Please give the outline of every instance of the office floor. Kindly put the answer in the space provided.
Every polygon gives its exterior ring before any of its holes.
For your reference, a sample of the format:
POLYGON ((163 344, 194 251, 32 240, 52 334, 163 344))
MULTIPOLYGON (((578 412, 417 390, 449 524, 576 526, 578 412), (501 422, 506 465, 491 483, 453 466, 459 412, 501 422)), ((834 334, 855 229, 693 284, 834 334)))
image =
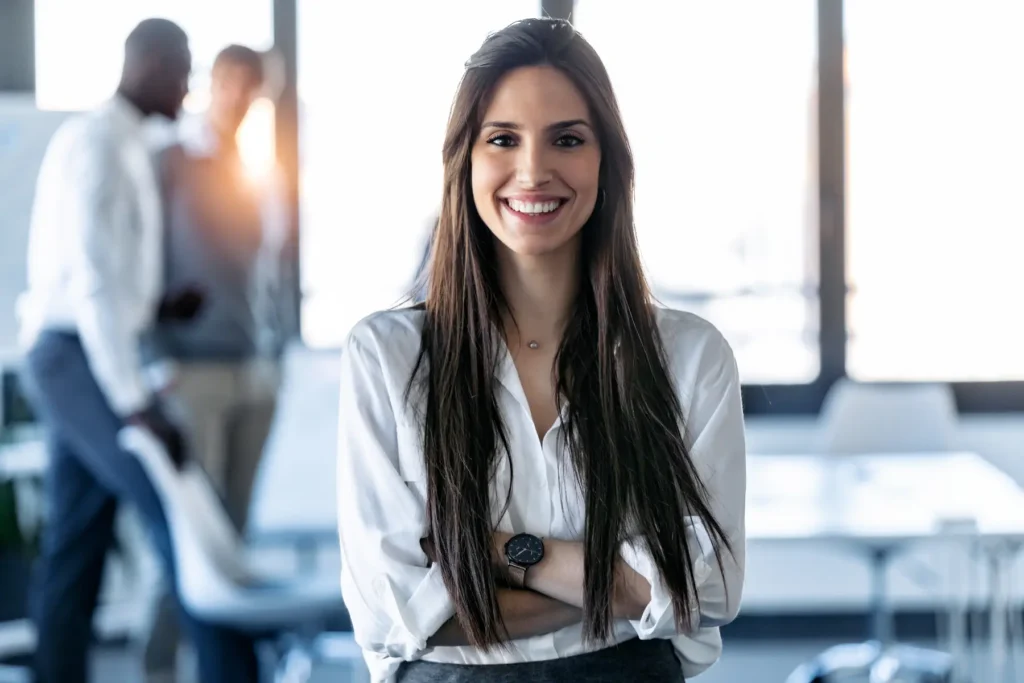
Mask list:
MULTIPOLYGON (((708 672, 695 679, 701 683, 734 683, 738 681, 755 681, 759 683, 783 683, 796 666, 835 643, 824 641, 794 640, 766 641, 756 642, 746 641, 727 644, 722 660, 708 672)), ((109 649, 99 650, 96 656, 93 681, 97 683, 142 683, 138 658, 125 648, 109 649)), ((316 668, 311 683, 357 683, 364 679, 353 675, 350 663, 316 668)), ((974 659, 977 665, 971 679, 972 683, 996 683, 990 679, 985 653, 983 648, 974 659)), ((1008 671, 1004 681, 1024 680, 1024 676, 1016 680, 1008 671)))

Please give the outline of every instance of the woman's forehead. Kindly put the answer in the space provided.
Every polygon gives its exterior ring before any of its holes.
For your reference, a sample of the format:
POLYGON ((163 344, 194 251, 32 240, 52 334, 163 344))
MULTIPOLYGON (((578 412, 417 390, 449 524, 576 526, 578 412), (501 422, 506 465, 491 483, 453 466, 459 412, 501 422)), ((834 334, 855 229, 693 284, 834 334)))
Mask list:
POLYGON ((483 116, 483 122, 508 122, 522 128, 546 128, 555 122, 570 121, 589 121, 589 109, 585 99, 569 78, 559 70, 549 66, 532 66, 514 70, 505 75, 497 84, 483 116))

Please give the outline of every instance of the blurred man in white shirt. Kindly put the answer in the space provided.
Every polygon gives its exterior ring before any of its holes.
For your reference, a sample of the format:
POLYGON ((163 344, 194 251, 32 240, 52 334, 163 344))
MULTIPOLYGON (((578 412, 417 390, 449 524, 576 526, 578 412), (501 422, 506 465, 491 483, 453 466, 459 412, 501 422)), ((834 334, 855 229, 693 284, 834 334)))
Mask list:
MULTIPOLYGON (((203 296, 189 287, 162 297, 162 224, 158 185, 142 132, 143 119, 152 114, 176 118, 186 92, 192 62, 186 34, 176 25, 160 18, 142 21, 126 39, 123 71, 117 94, 95 111, 70 119, 53 137, 40 171, 29 239, 28 290, 20 303, 26 384, 47 434, 51 458, 47 487, 49 510, 32 609, 39 634, 34 665, 37 683, 84 683, 92 621, 118 505, 123 502, 136 506, 147 524, 166 572, 173 577, 173 552, 167 521, 156 493, 136 458, 118 447, 117 434, 127 422, 142 425, 159 437, 178 466, 188 457, 179 429, 166 415, 160 399, 146 381, 140 349, 141 336, 159 319, 186 321, 195 317, 203 296)), ((258 678, 252 639, 208 625, 182 614, 182 620, 197 650, 202 683, 251 683, 258 678)))
MULTIPOLYGON (((276 360, 282 341, 280 268, 287 223, 275 175, 256 179, 245 167, 237 145, 238 130, 264 86, 264 56, 247 47, 232 44, 219 52, 212 67, 209 109, 204 114, 183 119, 169 145, 158 152, 157 161, 165 219, 163 285, 167 291, 179 291, 195 283, 206 294, 202 313, 189 325, 158 321, 149 337, 148 352, 161 363, 168 386, 166 392, 180 414, 190 453, 202 464, 225 501, 230 516, 240 531, 244 529, 253 483, 276 404, 278 371, 276 360)), ((173 679, 179 630, 167 601, 158 608, 145 653, 146 678, 152 683, 173 679)))

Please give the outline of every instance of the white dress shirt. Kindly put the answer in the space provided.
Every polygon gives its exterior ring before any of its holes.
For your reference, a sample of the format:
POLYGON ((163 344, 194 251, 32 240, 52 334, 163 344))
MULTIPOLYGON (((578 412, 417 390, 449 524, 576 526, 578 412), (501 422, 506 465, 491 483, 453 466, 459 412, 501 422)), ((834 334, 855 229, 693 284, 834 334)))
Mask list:
POLYGON ((141 113, 126 100, 117 95, 95 111, 70 119, 55 133, 44 158, 39 175, 30 230, 28 256, 28 289, 19 302, 22 347, 29 348, 44 329, 78 332, 93 373, 114 411, 124 416, 144 407, 150 397, 140 357, 139 336, 151 323, 159 300, 161 276, 161 210, 156 178, 143 134, 141 113))
MULTIPOLYGON (((342 352, 338 468, 338 520, 343 561, 342 588, 355 633, 375 681, 392 681, 403 659, 472 664, 523 662, 573 656, 586 652, 580 625, 511 643, 511 649, 486 652, 474 647, 427 647, 427 639, 455 613, 437 566, 430 563, 418 543, 427 533, 425 510, 426 484, 419 420, 405 402, 405 390, 419 350, 423 313, 414 309, 382 312, 361 321, 352 331, 342 352)), ((732 557, 723 547, 723 566, 719 568, 705 526, 696 518, 681 519, 694 554, 700 613, 690 614, 688 630, 677 630, 671 598, 644 544, 623 544, 622 559, 650 581, 652 599, 639 621, 616 620, 613 631, 614 643, 632 639, 672 639, 685 677, 697 675, 718 660, 722 646, 718 627, 732 620, 739 609, 744 571, 745 442, 738 373, 732 351, 720 333, 709 323, 689 313, 658 309, 658 324, 670 360, 670 370, 683 410, 691 456, 710 493, 710 503, 734 550, 732 557)), ((561 417, 539 440, 512 357, 503 348, 496 399, 507 428, 515 477, 506 514, 498 518, 510 474, 507 462, 501 457, 491 496, 497 529, 509 533, 529 532, 544 537, 575 541, 583 540, 584 498, 572 475, 558 466, 571 467, 561 451, 561 417)))

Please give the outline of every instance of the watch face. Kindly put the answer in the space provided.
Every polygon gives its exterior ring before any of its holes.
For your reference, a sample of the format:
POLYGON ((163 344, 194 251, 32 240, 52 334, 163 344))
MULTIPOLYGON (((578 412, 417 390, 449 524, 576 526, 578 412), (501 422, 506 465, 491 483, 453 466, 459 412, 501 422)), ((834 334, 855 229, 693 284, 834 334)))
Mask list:
POLYGON ((515 536, 507 542, 505 548, 507 560, 522 566, 527 567, 537 564, 544 557, 544 547, 541 539, 533 535, 524 533, 515 536))

